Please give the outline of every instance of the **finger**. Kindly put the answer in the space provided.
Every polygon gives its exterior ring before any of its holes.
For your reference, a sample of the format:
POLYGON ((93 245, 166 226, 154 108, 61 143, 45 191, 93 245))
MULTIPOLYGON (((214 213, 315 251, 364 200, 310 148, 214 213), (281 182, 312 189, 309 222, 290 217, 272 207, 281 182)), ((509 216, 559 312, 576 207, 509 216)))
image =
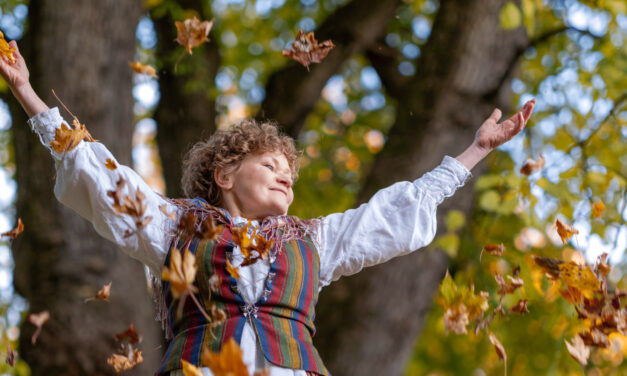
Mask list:
POLYGON ((497 108, 495 109, 494 109, 492 113, 489 118, 489 119, 495 121, 493 122, 498 122, 502 115, 501 111, 497 108))
POLYGON ((530 117, 536 102, 536 101, 534 98, 526 103, 523 109, 523 116, 525 121, 527 121, 530 117))
POLYGON ((14 53, 16 56, 21 58, 22 56, 20 52, 16 41, 15 40, 11 40, 13 41, 9 42, 9 45, 15 49, 14 53))
POLYGON ((519 133, 524 127, 526 123, 524 116, 522 111, 521 111, 517 113, 517 119, 516 124, 514 130, 513 136, 519 133))

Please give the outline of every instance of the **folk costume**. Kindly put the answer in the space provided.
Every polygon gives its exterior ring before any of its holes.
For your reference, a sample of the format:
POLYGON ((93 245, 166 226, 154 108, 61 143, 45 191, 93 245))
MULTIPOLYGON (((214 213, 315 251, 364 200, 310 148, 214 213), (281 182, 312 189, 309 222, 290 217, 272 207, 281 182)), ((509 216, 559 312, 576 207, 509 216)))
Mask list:
MULTIPOLYGON (((55 196, 63 203, 91 222, 98 233, 121 247, 124 252, 146 264, 154 277, 159 280, 163 266, 168 264, 170 248, 177 243, 176 221, 187 211, 193 210, 200 215, 212 215, 223 228, 215 240, 194 240, 189 247, 195 256, 198 267, 195 284, 199 291, 196 296, 207 308, 209 303, 203 301, 211 288, 209 278, 214 274, 220 276, 220 284, 211 297, 226 313, 227 319, 221 326, 210 330, 196 307, 187 299, 183 308, 183 318, 177 321, 173 314, 174 301, 170 295, 168 283, 164 282, 158 305, 168 310, 159 310, 158 318, 165 322, 166 336, 172 336, 158 375, 182 375, 180 359, 199 365, 202 350, 206 345, 216 352, 229 337, 234 337, 243 351, 243 359, 250 372, 269 368, 272 376, 304 376, 310 374, 329 375, 312 343, 314 310, 319 290, 343 276, 356 273, 362 269, 414 251, 430 243, 436 232, 436 208, 445 198, 451 196, 472 174, 456 159, 445 156, 440 165, 413 182, 399 182, 379 191, 366 203, 357 208, 307 221, 287 216, 265 218, 261 223, 254 221, 250 224, 267 238, 275 240, 270 256, 249 265, 240 265, 245 258, 232 236, 232 230, 247 223, 246 218, 232 217, 225 210, 211 207, 201 199, 170 200, 153 191, 132 169, 118 164, 118 169, 110 170, 104 165, 107 159, 116 160, 102 143, 81 141, 74 150, 60 154, 49 146, 63 120, 56 107, 30 118, 28 123, 44 145, 50 149, 56 167, 55 196), (121 177, 125 180, 128 192, 140 191, 145 195, 146 215, 153 219, 134 235, 125 237, 129 220, 115 211, 107 192, 114 190, 121 177), (239 278, 235 279, 224 271, 227 260, 239 270, 239 278), (164 212, 176 214, 177 220, 170 219, 164 212)), ((213 375, 208 368, 203 368, 204 375, 213 375)))

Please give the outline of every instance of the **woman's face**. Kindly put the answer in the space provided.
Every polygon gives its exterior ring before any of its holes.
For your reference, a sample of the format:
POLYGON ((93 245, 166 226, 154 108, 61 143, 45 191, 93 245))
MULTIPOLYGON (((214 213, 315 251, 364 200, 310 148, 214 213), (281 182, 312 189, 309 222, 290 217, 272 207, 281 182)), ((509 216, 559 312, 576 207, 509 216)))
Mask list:
POLYGON ((283 215, 287 214, 288 209, 293 200, 292 179, 292 171, 284 154, 277 152, 262 152, 248 155, 236 170, 226 175, 227 184, 221 186, 223 199, 225 208, 234 216, 240 216, 245 218, 261 220, 268 216, 283 215))

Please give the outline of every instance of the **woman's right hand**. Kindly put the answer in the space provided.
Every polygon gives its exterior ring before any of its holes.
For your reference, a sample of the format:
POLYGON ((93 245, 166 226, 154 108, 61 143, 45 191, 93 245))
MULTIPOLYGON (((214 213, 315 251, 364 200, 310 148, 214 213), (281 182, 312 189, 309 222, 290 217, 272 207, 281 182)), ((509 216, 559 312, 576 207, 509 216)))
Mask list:
POLYGON ((29 72, 23 57, 20 53, 16 41, 11 41, 9 45, 14 48, 13 54, 16 61, 12 64, 7 57, 3 56, 0 59, 0 73, 14 93, 22 87, 29 84, 29 72))

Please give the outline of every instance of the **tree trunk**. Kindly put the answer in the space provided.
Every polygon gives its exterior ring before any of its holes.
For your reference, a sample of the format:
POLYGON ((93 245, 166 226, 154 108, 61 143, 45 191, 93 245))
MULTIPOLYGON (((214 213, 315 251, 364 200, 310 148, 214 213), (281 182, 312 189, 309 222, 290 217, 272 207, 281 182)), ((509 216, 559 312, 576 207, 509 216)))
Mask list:
POLYGON ((161 97, 154 116, 158 126, 157 139, 166 185, 166 195, 170 197, 183 197, 181 183, 183 158, 188 149, 196 142, 211 135, 215 130, 216 105, 211 93, 220 62, 216 38, 210 37, 211 41, 193 49, 193 55, 180 56, 184 51, 183 46, 178 46, 174 40, 177 34, 174 21, 181 21, 190 15, 184 11, 195 10, 199 19, 211 19, 204 15, 202 2, 195 0, 178 1, 181 11, 174 14, 156 9, 151 13, 159 41, 156 50, 156 58, 163 64, 159 71, 159 81, 161 97))
MULTIPOLYGON (((472 141, 475 131, 496 105, 508 112, 510 77, 502 78, 510 72, 509 66, 526 40, 523 30, 505 31, 500 28, 498 15, 505 0, 477 0, 473 1, 443 1, 437 15, 429 41, 422 49, 422 56, 417 62, 416 75, 408 82, 387 92, 396 92, 398 103, 395 123, 389 133, 385 147, 377 157, 359 196, 359 201, 364 202, 377 190, 400 180, 412 180, 436 166, 445 154, 456 156, 472 141)), ((317 307, 317 345, 330 370, 336 375, 399 375, 403 373, 426 314, 430 308, 433 296, 448 265, 448 258, 442 251, 433 249, 420 251, 375 267, 339 281, 323 292, 317 307)), ((454 200, 447 200, 440 206, 438 226, 442 229, 444 213, 453 208, 469 214, 472 201, 472 180, 456 194, 454 200)), ((480 175, 483 169, 479 166, 472 171, 474 176, 480 175)), ((383 84, 394 85, 395 80, 383 84)))
MULTIPOLYGON (((14 284, 17 292, 28 300, 31 312, 50 311, 51 318, 44 326, 35 346, 30 342, 35 327, 26 321, 21 325, 20 354, 29 364, 34 375, 114 375, 114 369, 106 363, 106 359, 119 348, 112 337, 133 322, 143 337, 143 343, 138 346, 143 350, 144 363, 128 374, 149 374, 157 368, 162 335, 154 319, 154 308, 148 293, 142 264, 119 252, 117 247, 98 236, 89 223, 59 203, 53 195, 54 167, 49 153, 29 130, 23 111, 13 99, 11 105, 18 182, 17 212, 25 224, 25 232, 12 244, 15 261, 14 284), (83 302, 84 298, 112 280, 111 301, 83 302)), ((50 90, 55 89, 56 93, 97 139, 107 145, 123 164, 131 164, 131 139, 133 128, 132 72, 127 62, 134 60, 136 26, 142 11, 140 1, 30 0, 26 34, 19 44, 30 69, 32 85, 49 105, 58 105, 50 90)), ((65 118, 71 120, 65 111, 61 110, 65 118)))

